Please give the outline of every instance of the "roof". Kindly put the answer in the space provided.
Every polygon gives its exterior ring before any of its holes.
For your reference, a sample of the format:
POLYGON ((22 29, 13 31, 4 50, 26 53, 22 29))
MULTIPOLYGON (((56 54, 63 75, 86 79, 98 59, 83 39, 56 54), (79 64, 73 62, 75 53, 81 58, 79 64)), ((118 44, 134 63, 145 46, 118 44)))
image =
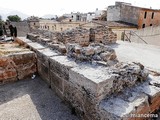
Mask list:
POLYGON ((86 23, 80 25, 82 26, 90 23, 100 24, 99 25, 111 27, 123 27, 128 28, 132 27, 133 28, 138 28, 136 27, 138 26, 133 24, 120 21, 93 21, 89 22, 86 23))

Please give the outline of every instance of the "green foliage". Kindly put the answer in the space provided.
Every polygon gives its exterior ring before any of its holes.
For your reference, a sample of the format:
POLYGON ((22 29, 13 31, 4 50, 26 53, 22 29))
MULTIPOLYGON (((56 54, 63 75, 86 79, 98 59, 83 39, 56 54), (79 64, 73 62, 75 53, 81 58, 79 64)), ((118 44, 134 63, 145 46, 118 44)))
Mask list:
POLYGON ((21 21, 21 18, 17 15, 11 15, 7 17, 9 21, 13 22, 17 22, 21 21))

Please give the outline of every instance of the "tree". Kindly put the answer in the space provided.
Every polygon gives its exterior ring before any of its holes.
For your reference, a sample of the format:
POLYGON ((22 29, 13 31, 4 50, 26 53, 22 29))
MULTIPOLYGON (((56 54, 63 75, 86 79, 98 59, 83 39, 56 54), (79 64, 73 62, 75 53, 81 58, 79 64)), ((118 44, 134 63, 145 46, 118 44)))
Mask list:
POLYGON ((21 18, 17 15, 11 15, 7 17, 9 21, 13 22, 17 22, 21 21, 21 18))
POLYGON ((1 15, 0 16, 0 36, 4 35, 3 34, 3 23, 1 15))

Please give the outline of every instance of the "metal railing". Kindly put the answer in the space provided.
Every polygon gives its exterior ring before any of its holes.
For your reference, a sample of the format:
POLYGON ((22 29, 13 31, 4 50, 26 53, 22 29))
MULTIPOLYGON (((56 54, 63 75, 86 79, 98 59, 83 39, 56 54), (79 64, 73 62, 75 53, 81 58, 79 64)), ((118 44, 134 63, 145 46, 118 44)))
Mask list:
POLYGON ((132 36, 134 36, 139 37, 137 38, 146 44, 148 44, 146 41, 135 32, 133 31, 128 32, 130 33, 126 33, 124 30, 124 39, 128 41, 131 42, 133 42, 131 40, 132 36), (127 39, 125 39, 125 38, 126 38, 127 39))

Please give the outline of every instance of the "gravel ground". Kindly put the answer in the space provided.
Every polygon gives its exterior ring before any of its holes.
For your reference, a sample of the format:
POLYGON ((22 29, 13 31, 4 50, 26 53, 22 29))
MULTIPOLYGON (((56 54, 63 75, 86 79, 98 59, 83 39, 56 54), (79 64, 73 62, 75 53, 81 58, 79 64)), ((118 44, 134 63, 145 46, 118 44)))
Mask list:
POLYGON ((30 79, 28 79, 20 81, 14 83, 10 83, 5 85, 1 85, 0 88, 0 120, 78 120, 80 119, 72 114, 71 115, 71 111, 55 94, 47 85, 44 81, 42 81, 40 77, 37 76, 34 80, 30 79))

